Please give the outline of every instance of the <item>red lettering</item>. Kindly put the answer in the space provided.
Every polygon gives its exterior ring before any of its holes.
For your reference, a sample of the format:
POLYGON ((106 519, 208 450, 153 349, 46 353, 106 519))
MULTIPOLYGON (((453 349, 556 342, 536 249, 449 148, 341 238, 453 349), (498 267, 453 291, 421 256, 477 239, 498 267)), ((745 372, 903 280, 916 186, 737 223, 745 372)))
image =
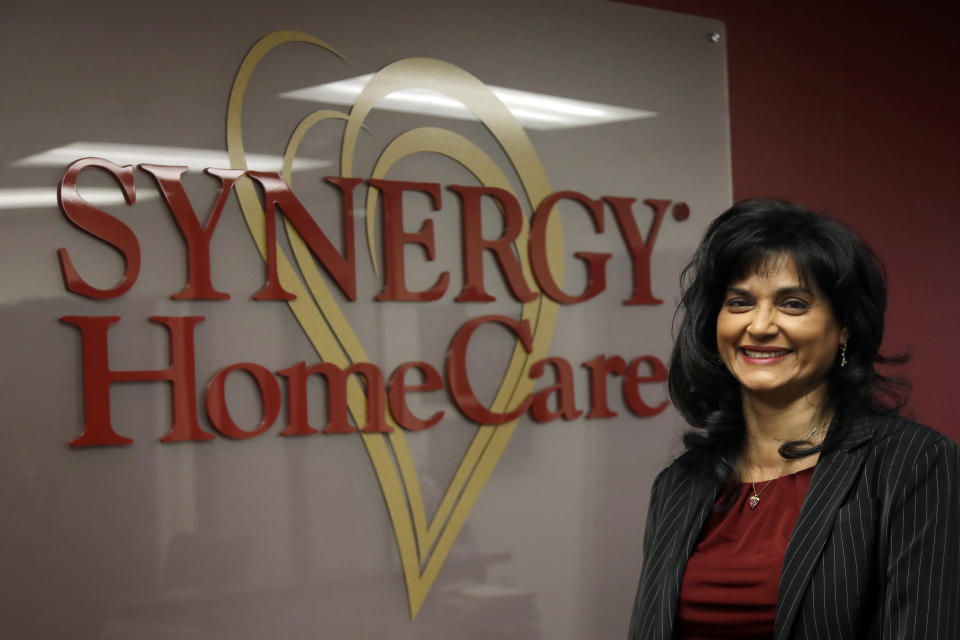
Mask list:
POLYGON ((408 430, 425 430, 435 425, 444 415, 444 411, 437 411, 429 418, 422 420, 416 417, 408 408, 405 396, 408 391, 435 391, 443 388, 443 381, 438 371, 426 362, 407 362, 397 368, 391 376, 389 387, 389 403, 391 414, 401 427, 408 430), (417 369, 423 373, 424 383, 419 385, 405 385, 405 375, 411 369, 417 369))
POLYGON ((435 260, 435 246, 432 219, 427 219, 416 233, 410 233, 403 231, 403 192, 408 191, 422 192, 430 196, 433 211, 439 210, 441 205, 440 185, 436 183, 409 182, 377 179, 369 179, 369 184, 383 193, 382 216, 383 241, 384 249, 384 289, 374 298, 379 301, 417 301, 424 302, 436 300, 443 296, 449 283, 449 272, 443 272, 429 290, 415 292, 407 290, 405 279, 404 246, 408 244, 415 244, 423 247, 429 261, 435 260))
POLYGON ((279 174, 272 172, 247 171, 247 175, 259 183, 264 193, 265 232, 267 273, 267 284, 253 296, 257 300, 291 300, 296 297, 280 285, 277 269, 276 219, 274 213, 277 209, 287 218, 306 243, 312 253, 321 263, 350 302, 356 300, 356 275, 353 212, 353 190, 362 180, 358 178, 327 177, 326 181, 340 189, 342 205, 341 210, 344 238, 344 254, 340 255, 333 245, 279 174))
POLYGON ((182 184, 182 175, 189 168, 185 166, 175 166, 140 164, 139 168, 153 176, 187 246, 187 285, 179 292, 172 295, 174 300, 220 300, 229 299, 229 294, 216 290, 211 282, 210 242, 226 201, 235 182, 243 174, 243 170, 207 168, 204 172, 220 179, 220 192, 204 226, 201 225, 182 184))
POLYGON ((114 371, 109 368, 107 332, 110 326, 120 320, 119 316, 63 316, 60 321, 78 326, 81 332, 84 406, 83 434, 69 444, 74 447, 128 444, 134 440, 117 434, 112 427, 110 413, 110 384, 122 381, 168 381, 172 384, 173 424, 169 432, 160 439, 164 442, 198 441, 214 439, 213 435, 202 430, 197 422, 194 341, 194 327, 205 319, 199 316, 177 317, 155 316, 149 320, 166 326, 170 336, 170 367, 162 370, 140 370, 114 371))
POLYGON ((611 373, 622 376, 627 366, 623 358, 619 356, 608 358, 601 355, 581 365, 590 370, 591 410, 586 416, 587 419, 617 417, 617 413, 609 409, 607 402, 607 375, 611 373))
MULTIPOLYGON (((321 433, 328 434, 356 433, 357 429, 349 423, 347 403, 347 376, 353 373, 363 374, 366 384, 366 421, 362 433, 389 433, 394 429, 385 423, 385 387, 383 375, 378 366, 365 362, 355 363, 344 369, 326 361, 306 367, 305 362, 301 362, 277 373, 289 379, 289 390, 288 411, 290 425, 280 434, 286 436, 315 434, 317 430, 310 426, 307 419, 307 396, 306 383, 309 376, 315 374, 322 375, 327 382, 328 408, 328 422, 321 433)), ((358 424, 364 416, 357 416, 358 424)))
POLYGON ((605 269, 606 262, 612 257, 610 253, 578 252, 574 255, 586 263, 588 271, 587 286, 585 291, 577 297, 564 293, 554 278, 549 265, 547 254, 548 227, 550 216, 557 202, 566 199, 580 203, 590 214, 596 231, 601 234, 604 229, 603 206, 600 201, 591 199, 582 194, 571 191, 562 191, 553 194, 545 199, 537 209, 532 222, 530 236, 530 257, 534 273, 541 288, 553 301, 565 304, 574 304, 593 298, 606 288, 605 269))
POLYGON ((642 399, 638 385, 648 383, 661 383, 667 380, 667 371, 663 363, 651 354, 634 359, 627 368, 623 388, 625 401, 630 409, 636 414, 642 417, 652 417, 662 412, 667 407, 668 403, 665 399, 655 407, 651 407, 642 399), (652 374, 644 376, 639 375, 638 371, 641 364, 648 364, 652 374))
POLYGON ((76 161, 69 165, 58 186, 58 198, 61 211, 74 225, 103 241, 121 253, 125 264, 123 276, 117 285, 110 289, 100 289, 88 284, 77 272, 65 247, 57 250, 66 289, 74 293, 96 299, 108 299, 120 296, 132 287, 139 274, 141 260, 139 244, 133 231, 120 220, 86 202, 78 193, 77 180, 79 173, 87 167, 99 168, 113 175, 123 189, 124 197, 129 205, 136 201, 133 167, 129 165, 122 167, 101 158, 84 158, 76 161))
POLYGON ((543 374, 547 364, 552 364, 556 373, 557 383, 539 391, 535 394, 531 412, 534 420, 539 423, 549 422, 561 416, 566 420, 573 420, 583 414, 582 410, 577 410, 575 405, 573 371, 571 366, 566 359, 558 357, 552 357, 537 361, 530 370, 530 377, 534 379, 540 378, 543 374), (557 411, 549 411, 549 398, 553 393, 557 393, 557 411))
POLYGON ((527 410, 533 401, 533 394, 528 394, 513 410, 503 413, 494 412, 483 406, 472 391, 467 372, 466 361, 467 349, 471 336, 480 325, 493 322, 503 324, 519 337, 522 345, 528 353, 532 351, 532 337, 529 323, 526 319, 521 322, 507 316, 499 315, 487 315, 472 319, 463 325, 455 335, 447 355, 446 368, 446 375, 451 395, 461 412, 476 423, 493 425, 504 424, 514 419, 527 410))
POLYGON ((454 300, 458 302, 495 302, 495 297, 487 294, 484 287, 483 268, 483 253, 485 249, 491 251, 514 297, 522 302, 530 302, 538 296, 529 286, 523 274, 519 260, 512 247, 523 228, 523 215, 518 201, 509 191, 495 187, 450 185, 449 189, 457 193, 461 200, 461 208, 463 244, 464 287, 460 294, 454 300), (482 238, 482 199, 486 195, 495 200, 504 216, 504 232, 498 239, 490 240, 482 238))
POLYGON ((205 397, 207 414, 214 427, 225 436, 237 439, 248 439, 261 434, 271 427, 279 414, 282 402, 280 386, 271 372, 262 366, 252 363, 238 363, 219 370, 213 377, 208 385, 205 397), (255 380, 259 390, 263 411, 263 419, 253 431, 242 430, 231 417, 226 403, 225 392, 226 380, 230 373, 239 369, 250 374, 255 380))
POLYGON ((630 207, 636 198, 608 197, 603 198, 612 208, 632 261, 634 274, 633 295, 622 304, 629 305, 660 305, 663 301, 652 294, 650 261, 652 252, 663 217, 672 201, 666 200, 649 199, 642 201, 653 209, 654 215, 647 233, 647 238, 644 242, 630 207))

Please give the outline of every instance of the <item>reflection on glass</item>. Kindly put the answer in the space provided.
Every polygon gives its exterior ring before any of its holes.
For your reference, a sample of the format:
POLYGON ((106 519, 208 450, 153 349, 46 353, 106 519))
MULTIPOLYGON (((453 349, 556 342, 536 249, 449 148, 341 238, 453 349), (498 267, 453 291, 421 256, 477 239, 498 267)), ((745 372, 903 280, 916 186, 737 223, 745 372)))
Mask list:
MULTIPOLYGON (((79 141, 23 158, 12 164, 17 167, 44 166, 64 167, 78 159, 88 157, 103 158, 120 165, 141 163, 167 165, 186 165, 191 172, 201 172, 206 168, 230 168, 230 163, 226 151, 209 149, 79 141)), ((277 155, 246 153, 247 169, 262 171, 280 171, 283 159, 277 155)), ((293 164, 293 171, 310 170, 330 166, 330 161, 297 157, 293 164)))
MULTIPOLYGON (((602 104, 493 86, 488 86, 525 128, 543 130, 590 126, 613 122, 655 117, 656 112, 602 104)), ((476 119, 464 105, 456 100, 430 90, 420 89, 408 89, 389 94, 377 104, 377 108, 400 112, 468 120, 476 119)), ((316 102, 351 105, 374 74, 368 74, 352 78, 282 93, 279 97, 316 102)))
MULTIPOLYGON (((56 188, 39 187, 34 188, 0 189, 0 209, 15 209, 56 207, 58 204, 56 188)), ((93 205, 119 205, 125 203, 123 192, 120 188, 102 188, 89 187, 80 189, 83 199, 93 205)), ((137 192, 138 200, 156 198, 158 193, 148 190, 141 190, 137 192)))

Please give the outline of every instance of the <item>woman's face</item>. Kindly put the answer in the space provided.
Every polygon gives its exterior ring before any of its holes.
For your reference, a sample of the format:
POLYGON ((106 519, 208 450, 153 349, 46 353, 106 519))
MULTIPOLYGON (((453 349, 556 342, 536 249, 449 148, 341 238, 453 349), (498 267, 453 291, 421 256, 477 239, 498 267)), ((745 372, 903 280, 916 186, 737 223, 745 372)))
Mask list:
POLYGON ((793 260, 787 255, 768 262, 753 274, 729 284, 717 320, 717 338, 719 354, 728 369, 739 381, 744 392, 765 395, 787 401, 821 391, 828 372, 834 364, 841 341, 846 340, 846 331, 835 318, 829 302, 813 282, 802 283, 793 260))

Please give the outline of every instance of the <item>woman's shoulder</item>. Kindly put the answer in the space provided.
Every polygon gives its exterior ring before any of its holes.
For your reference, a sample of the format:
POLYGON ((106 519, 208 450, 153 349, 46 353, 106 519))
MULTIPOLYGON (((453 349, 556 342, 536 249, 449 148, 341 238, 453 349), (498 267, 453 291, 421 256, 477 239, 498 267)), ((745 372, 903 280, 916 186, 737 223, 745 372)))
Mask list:
POLYGON ((875 455, 888 455, 900 457, 913 458, 935 450, 955 450, 959 447, 954 441, 934 429, 898 415, 872 414, 863 416, 873 431, 869 441, 875 455))
POLYGON ((960 446, 948 437, 929 427, 900 416, 892 415, 870 414, 865 418, 872 429, 872 435, 866 443, 869 465, 877 475, 897 484, 912 477, 918 480, 923 477, 945 475, 935 471, 939 468, 948 472, 945 477, 960 473, 960 446))
POLYGON ((685 485, 695 481, 715 479, 714 462, 707 459, 706 455, 701 451, 694 449, 685 452, 674 458, 672 462, 657 475, 654 481, 653 487, 685 485))

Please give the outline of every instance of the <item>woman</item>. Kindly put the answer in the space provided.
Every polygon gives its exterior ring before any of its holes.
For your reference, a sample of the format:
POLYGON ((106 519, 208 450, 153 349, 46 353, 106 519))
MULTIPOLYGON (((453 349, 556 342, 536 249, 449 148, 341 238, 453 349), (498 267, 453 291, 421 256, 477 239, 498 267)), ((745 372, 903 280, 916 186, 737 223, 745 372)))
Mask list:
POLYGON ((669 369, 669 391, 674 404, 694 429, 684 437, 686 451, 654 481, 643 546, 644 564, 630 626, 630 639, 731 639, 960 639, 960 448, 939 433, 898 417, 898 383, 877 373, 874 365, 894 362, 879 355, 886 297, 882 266, 867 246, 844 225, 789 203, 766 200, 741 201, 712 222, 684 275, 679 330, 669 369))

